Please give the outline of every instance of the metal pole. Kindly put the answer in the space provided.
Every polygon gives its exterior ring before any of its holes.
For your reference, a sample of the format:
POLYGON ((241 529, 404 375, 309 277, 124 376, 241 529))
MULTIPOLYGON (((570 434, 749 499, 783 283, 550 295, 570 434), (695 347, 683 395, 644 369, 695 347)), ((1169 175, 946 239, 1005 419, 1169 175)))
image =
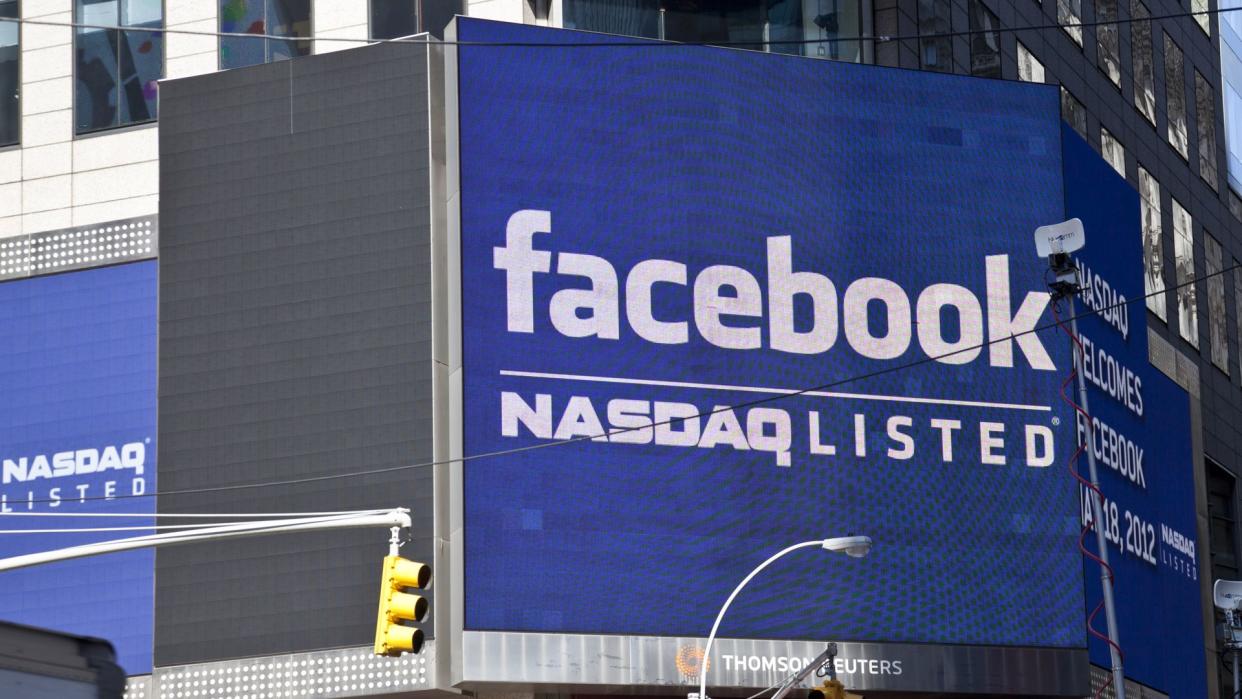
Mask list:
MULTIPOLYGON (((1105 567, 1101 569, 1101 584, 1105 609, 1107 629, 1112 667, 1112 673, 1116 699, 1125 699, 1124 673, 1118 648, 1119 644, 1112 584, 1109 573, 1107 541, 1105 535, 1100 486, 1094 453, 1094 446, 1092 425, 1088 422, 1085 427, 1089 474, 1092 486, 1091 497, 1095 525, 1098 554, 1105 567)), ((1075 315, 1073 295, 1066 295, 1069 303, 1070 326, 1073 337, 1071 341, 1076 374, 1079 403, 1084 413, 1090 416, 1084 370, 1084 360, 1078 340, 1078 329, 1075 315)), ((1081 415, 1075 414, 1075 424, 1081 415)))
POLYGON ((820 547, 824 546, 824 540, 816 540, 801 543, 788 547, 771 556, 758 566, 740 582, 727 599, 718 614, 708 636, 703 656, 700 661, 699 684, 699 690, 698 699, 707 699, 706 688, 706 674, 712 645, 719 626, 726 612, 740 591, 761 571, 781 557, 795 550, 810 547, 820 547))
POLYGON ((0 559, 0 572, 57 561, 141 548, 155 547, 214 540, 298 531, 327 530, 366 527, 410 527, 411 522, 407 509, 400 508, 385 513, 328 517, 317 517, 248 522, 211 526, 195 529, 107 541, 0 559))
POLYGON ((1242 685, 1240 685, 1239 670, 1239 652, 1236 647, 1233 651, 1232 663, 1233 691, 1232 699, 1237 699, 1242 691, 1242 685))

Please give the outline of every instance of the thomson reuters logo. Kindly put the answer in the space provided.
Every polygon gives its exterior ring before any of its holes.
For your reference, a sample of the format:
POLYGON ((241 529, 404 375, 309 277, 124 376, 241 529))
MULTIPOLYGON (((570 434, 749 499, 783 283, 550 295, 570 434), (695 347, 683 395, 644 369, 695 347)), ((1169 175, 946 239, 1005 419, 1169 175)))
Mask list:
POLYGON ((701 667, 710 668, 710 662, 704 660, 704 650, 697 646, 683 645, 678 648, 675 658, 676 667, 682 676, 688 678, 697 678, 700 673, 701 667))

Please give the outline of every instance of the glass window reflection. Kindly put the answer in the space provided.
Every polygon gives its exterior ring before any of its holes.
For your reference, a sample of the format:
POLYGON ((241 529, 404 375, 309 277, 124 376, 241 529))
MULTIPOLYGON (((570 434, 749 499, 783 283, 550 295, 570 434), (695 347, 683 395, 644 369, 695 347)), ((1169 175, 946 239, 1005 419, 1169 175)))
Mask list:
POLYGON ((970 18, 971 74, 978 77, 1002 78, 1000 40, 998 32, 999 20, 980 0, 970 0, 970 18))
POLYGON ((564 27, 568 28, 681 42, 724 43, 751 43, 756 50, 858 62, 861 58, 861 42, 854 40, 862 31, 859 0, 563 0, 564 27))
POLYGON ((78 133, 152 121, 158 117, 158 81, 162 76, 164 49, 162 3, 158 0, 75 0, 75 15, 78 22, 86 25, 127 26, 148 28, 122 30, 79 27, 75 35, 75 126, 78 133))
MULTIPOLYGON (((0 22, 0 146, 10 145, 18 143, 20 138, 20 53, 18 23, 0 22)), ((0 17, 15 18, 19 16, 17 0, 0 0, 0 17)))
POLYGON ((234 68, 271 62, 309 54, 311 25, 310 0, 220 0, 220 27, 222 33, 233 34, 269 35, 289 38, 250 38, 238 36, 221 36, 220 41, 220 63, 222 68, 234 68))

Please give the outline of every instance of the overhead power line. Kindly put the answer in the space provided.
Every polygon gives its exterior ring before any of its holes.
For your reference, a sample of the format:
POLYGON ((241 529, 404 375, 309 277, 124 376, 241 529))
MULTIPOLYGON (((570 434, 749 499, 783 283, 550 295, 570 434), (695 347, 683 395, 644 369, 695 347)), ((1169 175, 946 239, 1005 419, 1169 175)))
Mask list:
MULTIPOLYGON (((1140 18, 1134 17, 1101 20, 961 30, 948 32, 899 35, 856 36, 809 39, 681 42, 652 39, 536 42, 526 41, 445 41, 424 34, 417 37, 385 39, 315 36, 298 36, 237 32, 228 32, 179 28, 100 24, 24 18, 0 18, 0 22, 79 29, 108 30, 158 34, 173 34, 222 38, 288 40, 359 44, 425 44, 462 47, 536 48, 615 48, 619 47, 652 48, 695 46, 730 47, 787 46, 866 42, 875 44, 930 39, 965 37, 981 34, 1031 32, 1122 25, 1140 22, 1171 20, 1223 14, 1242 10, 1240 6, 1173 13, 1140 18)), ((610 38, 617 35, 599 35, 610 38)))
POLYGON ((687 419, 708 417, 722 412, 748 408, 835 388, 852 383, 903 371, 961 354, 978 351, 1000 342, 1008 342, 1020 337, 1058 328, 1060 322, 1094 316, 1106 311, 1143 301, 1158 294, 1166 293, 1242 268, 1241 263, 1163 289, 1089 310, 1015 334, 997 338, 934 356, 930 356, 858 375, 701 412, 692 415, 651 422, 637 427, 611 429, 597 435, 588 435, 433 461, 299 478, 183 489, 133 495, 95 496, 77 498, 16 500, 9 507, 57 502, 72 503, 95 501, 112 501, 141 498, 228 492, 247 489, 298 485, 399 472, 507 456, 571 444, 608 438, 620 434, 667 425, 687 419))
MULTIPOLYGON (((355 515, 388 512, 389 507, 358 510, 313 512, 275 512, 253 513, 160 513, 156 512, 136 513, 65 512, 0 512, 0 517, 44 517, 67 518, 192 518, 239 519, 270 517, 298 517, 355 515)), ((69 499, 64 502, 75 502, 76 500, 69 499)))

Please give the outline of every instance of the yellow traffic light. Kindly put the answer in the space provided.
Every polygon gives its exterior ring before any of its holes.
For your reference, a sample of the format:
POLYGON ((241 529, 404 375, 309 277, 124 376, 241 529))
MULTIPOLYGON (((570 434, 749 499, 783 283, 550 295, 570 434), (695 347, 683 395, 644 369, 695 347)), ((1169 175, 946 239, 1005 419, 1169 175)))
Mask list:
POLYGON ((818 687, 812 688, 808 693, 808 699, 863 699, 858 695, 846 692, 843 683, 835 679, 827 679, 818 687))
POLYGON ((420 629, 403 625, 401 621, 420 621, 425 618, 429 605, 425 597, 403 591, 406 588, 424 588, 430 582, 431 572, 428 566, 392 555, 384 558, 374 649, 375 655, 397 656, 404 652, 419 653, 423 644, 423 634, 420 629))

